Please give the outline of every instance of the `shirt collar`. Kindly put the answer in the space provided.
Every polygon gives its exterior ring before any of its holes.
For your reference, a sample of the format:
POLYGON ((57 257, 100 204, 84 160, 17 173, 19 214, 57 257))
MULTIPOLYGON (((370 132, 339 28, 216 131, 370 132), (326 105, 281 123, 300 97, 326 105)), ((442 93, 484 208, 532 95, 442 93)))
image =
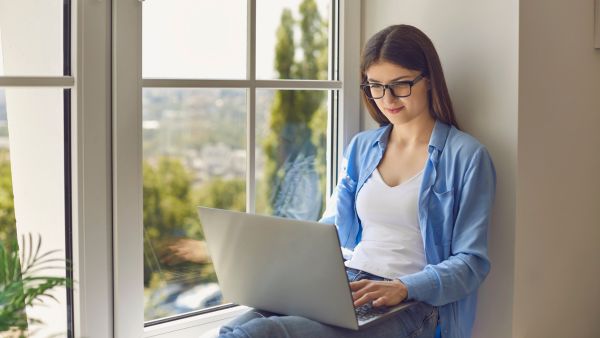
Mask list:
POLYGON ((387 124, 379 129, 379 131, 378 135, 374 141, 372 145, 372 146, 379 145, 379 148, 383 150, 384 149, 386 148, 389 138, 390 133, 392 129, 393 124, 387 124))
MULTIPOLYGON (((451 127, 448 125, 438 120, 436 120, 429 143, 429 152, 431 153, 433 149, 437 150, 441 153, 445 145, 447 137, 451 127)), ((371 146, 379 145, 380 149, 385 149, 387 145, 389 138, 390 133, 392 129, 392 123, 380 128, 379 134, 371 146)))
POLYGON ((449 125, 442 122, 438 120, 436 120, 429 143, 430 153, 433 149, 437 149, 441 153, 444 148, 447 138, 449 132, 451 127, 449 125))

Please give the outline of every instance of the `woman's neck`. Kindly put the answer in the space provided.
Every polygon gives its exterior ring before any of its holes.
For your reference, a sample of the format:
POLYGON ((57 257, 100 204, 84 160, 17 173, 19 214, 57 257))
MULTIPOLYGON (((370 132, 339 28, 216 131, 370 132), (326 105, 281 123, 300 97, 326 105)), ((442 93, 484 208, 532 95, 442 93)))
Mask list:
POLYGON ((435 124, 435 119, 429 114, 423 114, 421 118, 417 118, 402 124, 394 124, 390 135, 389 144, 393 146, 409 147, 428 144, 435 124))

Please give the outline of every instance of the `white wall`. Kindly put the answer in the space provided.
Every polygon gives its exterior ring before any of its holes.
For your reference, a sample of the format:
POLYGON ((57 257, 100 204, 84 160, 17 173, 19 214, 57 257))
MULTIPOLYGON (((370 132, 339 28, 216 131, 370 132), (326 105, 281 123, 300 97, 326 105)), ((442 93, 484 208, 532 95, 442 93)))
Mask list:
POLYGON ((520 0, 520 42, 518 175, 514 315, 514 337, 600 337, 600 164, 600 49, 593 49, 594 0, 520 0))
MULTIPOLYGON (((459 123, 462 129, 472 134, 488 147, 496 165, 498 186, 492 223, 489 235, 490 255, 492 262, 492 271, 480 289, 479 308, 473 337, 503 338, 511 336, 513 316, 513 293, 517 142, 518 77, 518 0, 497 0, 483 1, 454 0, 450 1, 418 0, 363 0, 363 44, 366 39, 387 25, 404 23, 416 26, 425 32, 434 42, 441 59, 459 123)), ((363 114, 363 128, 373 127, 368 114, 363 114)))

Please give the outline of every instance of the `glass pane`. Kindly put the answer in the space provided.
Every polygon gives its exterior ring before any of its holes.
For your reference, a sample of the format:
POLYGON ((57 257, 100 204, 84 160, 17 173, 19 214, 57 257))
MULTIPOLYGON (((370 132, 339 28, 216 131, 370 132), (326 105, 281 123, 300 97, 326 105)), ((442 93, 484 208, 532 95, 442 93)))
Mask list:
POLYGON ((256 70, 258 79, 288 79, 327 80, 329 63, 328 51, 329 29, 329 21, 331 10, 331 0, 257 0, 256 51, 256 70))
POLYGON ((326 153, 328 122, 327 103, 328 91, 268 90, 258 90, 257 95, 256 132, 256 207, 257 213, 309 220, 317 220, 324 210, 326 189, 326 153))
POLYGON ((63 0, 46 0, 42 1, 32 0, 19 0, 17 1, 0 1, 0 76, 63 76, 63 0))
POLYGON ((198 205, 232 210, 245 211, 246 139, 246 89, 151 89, 143 90, 143 180, 145 321, 218 305, 222 302, 220 290, 206 248, 196 211, 198 205))
POLYGON ((193 78, 216 79, 244 79, 246 75, 246 29, 247 25, 246 0, 201 1, 195 0, 154 0, 143 2, 143 78, 193 78))
MULTIPOLYGON (((63 149, 64 145, 63 126, 63 89, 0 89, 0 245, 7 249, 10 242, 31 235, 34 243, 28 240, 18 247, 25 256, 32 255, 27 248, 41 240, 40 255, 56 249, 58 251, 48 257, 59 259, 48 264, 34 264, 33 268, 27 269, 27 264, 21 265, 21 276, 5 284, 3 279, 1 292, 3 296, 1 304, 6 315, 4 304, 12 304, 24 311, 19 311, 19 319, 12 319, 12 324, 21 319, 29 321, 29 337, 67 336, 67 312, 66 289, 62 287, 53 288, 50 292, 56 299, 44 296, 35 306, 19 307, 16 288, 10 293, 10 285, 18 285, 25 292, 35 293, 39 288, 30 284, 20 284, 24 276, 35 277, 46 276, 65 277, 65 211, 63 149), (41 323, 33 323, 37 318, 41 323)), ((0 255, 0 265, 6 266, 5 256, 0 255)))

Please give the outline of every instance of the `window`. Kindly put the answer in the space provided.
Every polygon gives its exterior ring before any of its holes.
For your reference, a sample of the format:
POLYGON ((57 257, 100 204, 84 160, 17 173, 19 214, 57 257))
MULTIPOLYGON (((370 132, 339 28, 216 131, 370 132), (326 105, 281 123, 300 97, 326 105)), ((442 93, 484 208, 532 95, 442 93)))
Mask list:
MULTIPOLYGON (((304 215, 317 214, 332 187, 341 150, 358 128, 358 58, 360 30, 360 2, 342 0, 316 1, 319 13, 328 26, 326 52, 319 51, 319 63, 328 65, 317 73, 293 71, 284 77, 274 69, 277 38, 271 32, 279 27, 285 7, 293 18, 300 21, 299 0, 231 0, 219 2, 173 0, 119 1, 20 0, 0 2, 0 140, 1 182, 12 184, 15 221, 8 218, 13 233, 33 231, 41 233, 45 249, 59 249, 64 257, 73 261, 74 293, 58 295, 59 302, 34 310, 51 325, 37 335, 100 336, 134 337, 188 334, 193 337, 233 315, 237 308, 215 311, 215 299, 198 302, 197 290, 191 290, 194 297, 180 299, 186 310, 208 308, 188 313, 188 318, 144 328, 144 256, 147 252, 155 270, 167 264, 158 253, 160 244, 145 239, 143 196, 152 196, 152 183, 170 180, 160 173, 161 166, 171 173, 179 171, 192 182, 187 196, 204 204, 264 213, 291 212, 283 197, 289 196, 289 182, 308 181, 307 188, 319 190, 323 200, 306 206, 304 215), (311 98, 317 109, 301 110, 311 127, 309 147, 293 143, 289 148, 298 156, 271 161, 266 150, 284 144, 284 135, 304 132, 301 127, 280 128, 271 110, 282 97, 311 98), (219 141, 214 129, 196 120, 211 117, 214 123, 227 124, 228 139, 219 141), (223 153, 227 163, 198 160, 198 156, 212 158, 223 153), (169 15, 183 18, 170 26, 160 25, 169 15), (279 178, 278 184, 268 186, 266 177, 279 178), (201 10, 182 12, 189 5, 202 6, 201 10), (227 18, 218 20, 217 13, 227 11, 227 18), (145 245, 155 249, 155 258, 145 245), (225 189, 231 194, 214 194, 225 189), (216 67, 220 60, 228 67, 216 67), (213 14, 202 20, 201 13, 213 14), (204 138, 193 138, 200 132, 204 138)), ((173 236, 198 235, 197 220, 180 202, 186 221, 171 228, 173 236)), ((302 34, 295 21, 291 31, 296 45, 294 62, 309 64, 300 47, 302 34)), ((10 215, 10 194, 2 189, 0 212, 10 215)), ((151 316, 168 322, 171 311, 151 316)), ((280 119, 293 127, 293 116, 280 119)), ((204 263, 205 276, 210 277, 210 264, 204 263)), ((218 294, 213 285, 204 291, 218 294)), ((150 226, 146 238, 153 239, 150 226)))
POLYGON ((145 292, 144 319, 149 321, 222 304, 221 294, 203 240, 201 227, 194 206, 202 205, 246 211, 246 91, 242 89, 188 88, 144 88, 143 93, 143 189, 144 245, 144 282, 145 292))
MULTIPOLYGON (((29 234, 41 236, 41 252, 57 250, 58 254, 53 257, 63 260, 57 265, 62 269, 39 271, 42 275, 71 276, 71 270, 67 270, 64 260, 72 261, 71 246, 71 142, 70 138, 72 87, 74 82, 71 76, 71 5, 69 0, 35 1, 0 1, 0 246, 29 234)), ((73 293, 63 288, 52 293, 56 300, 47 299, 43 304, 26 307, 25 314, 28 319, 41 319, 44 325, 30 324, 29 331, 37 337, 56 335, 73 337, 73 293)))
POLYGON ((142 74, 144 79, 142 94, 144 265, 144 319, 149 322, 197 310, 212 309, 224 303, 205 243, 195 207, 199 205, 297 218, 317 220, 322 212, 327 194, 326 189, 329 122, 334 121, 331 103, 339 86, 332 71, 337 61, 329 52, 329 27, 333 17, 331 0, 256 1, 256 17, 249 17, 245 0, 230 0, 227 6, 213 2, 151 0, 143 4, 142 74), (248 38, 248 25, 256 26, 256 38, 248 38), (290 89, 280 80, 298 80, 290 89), (247 57, 246 49, 255 50, 255 57, 247 57), (272 80, 267 87, 257 77, 272 80), (305 80, 323 80, 317 86, 305 80), (257 76, 247 68, 250 63, 257 76))
POLYGON ((218 2, 147 0, 139 7, 119 2, 113 4, 114 43, 113 116, 113 186, 115 302, 115 333, 126 336, 139 334, 136 324, 146 322, 146 336, 155 336, 167 322, 184 317, 211 318, 225 306, 203 240, 195 206, 200 205, 317 220, 321 214, 337 173, 337 161, 347 137, 358 130, 358 104, 342 113, 344 99, 358 99, 358 80, 351 77, 348 91, 341 71, 347 66, 356 73, 358 53, 352 58, 344 58, 339 46, 358 46, 358 34, 346 35, 340 12, 346 11, 358 18, 359 6, 336 0, 233 0, 218 2), (117 313, 127 313, 126 320, 117 313))

